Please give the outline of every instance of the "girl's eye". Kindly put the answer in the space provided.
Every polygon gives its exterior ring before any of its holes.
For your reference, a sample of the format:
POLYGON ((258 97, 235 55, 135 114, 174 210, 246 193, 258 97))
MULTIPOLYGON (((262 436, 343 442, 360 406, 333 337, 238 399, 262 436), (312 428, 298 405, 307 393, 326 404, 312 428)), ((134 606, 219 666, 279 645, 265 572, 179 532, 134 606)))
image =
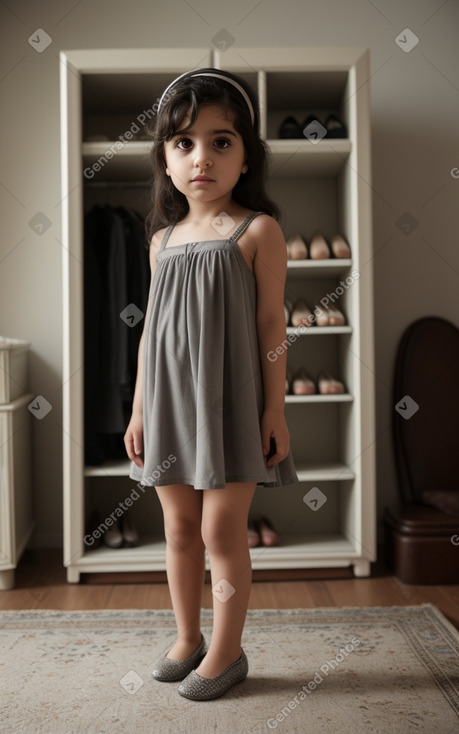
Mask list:
MULTIPOLYGON (((190 148, 188 144, 192 145, 192 141, 188 138, 183 138, 176 141, 176 146, 183 150, 189 150, 190 148), (185 147, 182 146, 183 143, 185 143, 185 147)), ((218 143, 217 147, 221 149, 225 149, 231 145, 230 141, 225 138, 219 138, 215 140, 216 145, 218 143)))
MULTIPOLYGON (((186 143, 190 143, 191 145, 191 140, 186 138, 185 138, 178 140, 176 143, 176 147, 182 148, 181 144, 184 142, 186 143)), ((186 146, 185 149, 188 149, 186 146)))
POLYGON ((215 141, 217 142, 226 144, 225 145, 225 147, 229 147, 230 146, 230 142, 228 139, 224 138, 220 138, 215 141))

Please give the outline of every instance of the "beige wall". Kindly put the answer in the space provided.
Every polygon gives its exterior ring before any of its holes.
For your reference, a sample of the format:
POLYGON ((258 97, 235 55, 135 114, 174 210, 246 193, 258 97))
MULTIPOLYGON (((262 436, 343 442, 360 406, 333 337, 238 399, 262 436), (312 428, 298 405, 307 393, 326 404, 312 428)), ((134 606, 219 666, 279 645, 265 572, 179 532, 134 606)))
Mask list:
POLYGON ((396 497, 396 480, 391 439, 392 394, 391 389, 396 346, 406 325, 424 315, 441 315, 459 326, 457 220, 459 181, 450 172, 459 169, 458 123, 459 115, 459 55, 457 37, 459 26, 459 3, 455 0, 282 0, 216 2, 208 0, 154 2, 142 0, 80 0, 10 0, 0 5, 1 49, 1 145, 0 335, 31 341, 29 390, 35 395, 44 395, 53 408, 43 421, 33 420, 34 471, 37 526, 33 541, 36 546, 60 545, 62 538, 62 318, 59 92, 59 50, 82 48, 211 47, 214 34, 225 28, 235 39, 235 46, 355 46, 371 48, 371 71, 377 421, 377 483, 380 536, 382 508, 396 497), (37 53, 27 41, 37 28, 43 28, 53 40, 44 53, 37 53), (407 27, 419 37, 419 44, 406 54, 394 40, 407 27), (53 225, 39 237, 27 223, 38 212, 44 212, 53 225), (407 211, 420 223, 409 236, 401 233, 395 222, 407 211))

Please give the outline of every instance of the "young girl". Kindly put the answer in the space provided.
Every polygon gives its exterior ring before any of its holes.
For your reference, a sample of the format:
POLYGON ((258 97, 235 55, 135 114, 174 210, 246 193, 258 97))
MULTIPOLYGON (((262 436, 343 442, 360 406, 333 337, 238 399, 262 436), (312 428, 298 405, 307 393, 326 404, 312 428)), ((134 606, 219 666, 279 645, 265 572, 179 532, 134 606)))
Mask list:
POLYGON ((275 350, 286 338, 284 296, 287 262, 286 244, 278 223, 279 211, 266 195, 267 149, 260 137, 257 99, 244 80, 228 72, 210 68, 183 73, 165 91, 160 100, 152 154, 154 170, 153 205, 147 223, 152 277, 144 329, 139 345, 138 368, 132 415, 124 439, 131 465, 130 478, 157 490, 164 517, 167 577, 178 631, 177 641, 152 671, 156 680, 182 680, 178 693, 196 701, 219 697, 247 676, 248 664, 241 643, 252 579, 248 537, 248 515, 256 485, 280 487, 298 482, 289 444, 290 437, 284 414, 286 365, 285 349, 275 350), (208 552, 214 599, 212 640, 207 651, 200 629, 201 594, 205 576, 205 548, 208 552))

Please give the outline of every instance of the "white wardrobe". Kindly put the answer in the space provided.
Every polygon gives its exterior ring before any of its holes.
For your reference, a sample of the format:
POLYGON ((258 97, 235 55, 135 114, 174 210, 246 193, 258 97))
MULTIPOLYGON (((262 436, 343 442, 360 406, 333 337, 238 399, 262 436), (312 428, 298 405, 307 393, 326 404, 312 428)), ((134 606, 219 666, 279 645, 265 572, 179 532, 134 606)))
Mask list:
POLYGON ((351 246, 351 259, 289 261, 285 297, 293 303, 301 296, 313 307, 332 295, 347 321, 344 327, 312 327, 301 333, 289 326, 288 364, 295 370, 304 365, 316 380, 320 369, 326 369, 345 384, 345 395, 286 396, 285 413, 291 436, 292 452, 300 483, 283 489, 257 487, 250 514, 269 516, 280 536, 280 545, 270 548, 261 546, 250 550, 253 570, 273 570, 281 578, 283 569, 352 567, 356 576, 367 576, 376 557, 374 344, 371 172, 370 144, 369 51, 362 48, 230 48, 223 52, 207 48, 76 50, 61 53, 61 109, 63 280, 63 425, 64 561, 69 582, 79 582, 81 572, 165 571, 165 542, 162 512, 154 487, 149 488, 132 503, 131 510, 140 533, 140 544, 134 548, 88 548, 83 539, 90 512, 97 507, 103 520, 132 493, 137 484, 128 478, 130 460, 107 461, 99 466, 84 466, 84 307, 83 230, 84 214, 95 204, 132 207, 145 216, 148 210, 149 155, 151 143, 127 132, 137 129, 169 83, 186 70, 210 66, 240 74, 258 93, 262 132, 271 152, 268 192, 284 213, 282 228, 286 238, 298 230, 308 242, 315 231, 321 231, 327 239, 340 232, 351 246), (291 114, 301 123, 311 112, 322 122, 330 112, 339 115, 349 130, 347 139, 278 139, 279 125, 291 114), (84 175, 85 168, 95 172, 91 179, 84 175), (94 143, 95 136, 106 138, 94 143))

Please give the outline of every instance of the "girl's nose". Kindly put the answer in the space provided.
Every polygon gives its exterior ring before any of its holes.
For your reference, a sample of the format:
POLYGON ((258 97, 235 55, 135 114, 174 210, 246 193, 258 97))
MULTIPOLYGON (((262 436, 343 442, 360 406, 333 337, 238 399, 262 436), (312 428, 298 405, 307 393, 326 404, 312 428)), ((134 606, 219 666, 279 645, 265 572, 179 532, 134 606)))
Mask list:
POLYGON ((195 162, 195 166, 201 168, 207 167, 212 164, 211 158, 209 154, 205 150, 201 149, 196 151, 195 162))

